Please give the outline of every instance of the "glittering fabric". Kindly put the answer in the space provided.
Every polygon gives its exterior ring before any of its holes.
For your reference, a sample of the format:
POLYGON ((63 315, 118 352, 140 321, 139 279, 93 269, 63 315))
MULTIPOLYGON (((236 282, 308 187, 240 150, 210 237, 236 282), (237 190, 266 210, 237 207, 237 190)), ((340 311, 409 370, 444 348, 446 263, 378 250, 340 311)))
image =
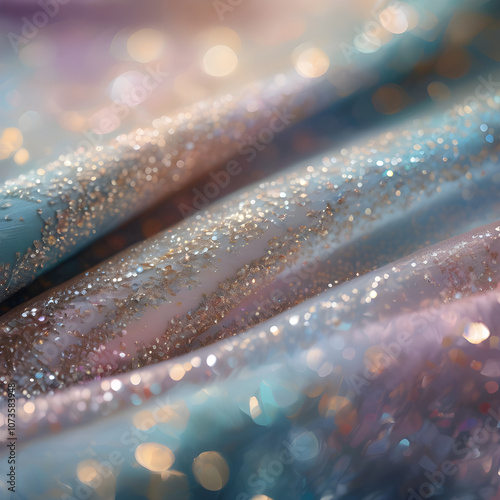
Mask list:
POLYGON ((65 433, 34 441, 21 456, 27 468, 45 454, 55 453, 66 461, 49 462, 33 477, 38 487, 49 488, 52 483, 59 493, 77 488, 75 470, 85 486, 97 484, 80 472, 88 466, 107 488, 125 498, 133 498, 147 485, 165 495, 178 480, 186 494, 204 495, 212 486, 210 478, 218 478, 214 485, 223 486, 222 498, 251 498, 255 493, 300 498, 306 493, 321 499, 325 494, 357 499, 373 493, 380 499, 425 497, 432 488, 450 498, 458 492, 472 494, 480 486, 486 498, 492 498, 498 481, 497 425, 500 418, 498 338, 499 310, 498 277, 487 270, 496 263, 500 227, 494 224, 419 253, 326 292, 243 334, 164 363, 66 391, 23 404, 21 436, 40 435, 107 415, 111 416, 66 440, 65 433), (454 273, 457 264, 468 264, 472 253, 478 252, 469 273, 458 276, 454 273), (112 467, 113 475, 104 478, 105 467, 112 467), (196 467, 205 460, 200 472, 196 467))
MULTIPOLYGON (((259 68, 257 83, 231 87, 208 98, 146 123, 109 140, 94 131, 109 121, 118 120, 117 116, 89 117, 89 123, 98 122, 79 136, 80 149, 67 148, 73 153, 61 155, 54 161, 6 178, 0 185, 0 301, 74 254, 99 237, 175 192, 234 156, 248 160, 249 151, 258 151, 272 140, 273 135, 330 104, 372 84, 376 74, 382 81, 388 78, 383 69, 390 67, 389 76, 406 74, 409 68, 388 63, 401 49, 411 49, 412 54, 429 50, 425 30, 419 29, 393 37, 388 31, 353 36, 348 27, 356 33, 364 22, 370 31, 370 17, 384 15, 391 17, 391 6, 384 10, 381 6, 366 12, 353 5, 353 12, 344 9, 345 24, 325 45, 325 52, 303 52, 302 59, 296 57, 294 70, 274 55, 275 66, 282 68, 263 75, 259 68), (318 72, 318 60, 320 56, 326 58, 324 70, 318 72), (336 63, 327 74, 329 57, 336 63)), ((162 85, 172 77, 173 69, 163 59, 157 64, 132 71, 140 81, 138 87, 149 96, 151 90, 162 85)), ((433 14, 433 25, 449 15, 449 1, 438 3, 427 0, 418 5, 405 7, 408 16, 417 16, 420 9, 433 14)), ((376 96, 376 108, 383 113, 392 113, 402 108, 393 99, 408 100, 403 90, 392 96, 376 96)), ((118 101, 115 95, 113 105, 121 104, 121 114, 128 115, 137 104, 118 101)), ((1 147, 19 148, 24 138, 17 128, 16 138, 1 147)), ((248 170, 248 162, 239 161, 239 167, 232 165, 231 172, 248 170)), ((20 86, 27 93, 35 92, 29 79, 20 86)), ((55 32, 53 42, 64 46, 65 38, 55 32)), ((310 10, 298 0, 296 9, 310 10)), ((121 85, 132 86, 138 82, 125 80, 121 85)), ((327 10, 340 8, 334 4, 323 6, 327 10)), ((255 80, 248 75, 246 82, 255 80)))
POLYGON ((30 396, 77 382, 155 363, 239 332, 335 284, 390 261, 429 241, 434 241, 468 228, 479 217, 494 219, 500 215, 498 204, 497 146, 488 142, 480 126, 496 127, 498 105, 492 98, 490 103, 480 103, 473 109, 459 104, 442 118, 423 118, 402 124, 396 132, 389 132, 311 162, 307 167, 295 168, 189 218, 176 229, 171 229, 129 250, 57 290, 52 291, 1 318, 0 328, 6 339, 0 373, 3 381, 13 381, 30 396), (388 248, 385 242, 397 233, 397 244, 388 248), (448 216, 445 207, 454 209, 454 216, 448 216), (388 249, 372 252, 378 245, 388 249), (481 157, 480 169, 473 167, 481 157))
MULTIPOLYGON (((228 93, 218 99, 203 101, 175 115, 158 118, 150 128, 141 128, 120 136, 109 145, 86 148, 79 154, 64 156, 45 167, 5 182, 0 188, 0 301, 92 240, 218 165, 240 151, 264 128, 275 134, 299 119, 313 112, 333 98, 331 84, 307 80, 298 75, 286 77, 282 75, 271 81, 265 81, 234 93, 228 93)), ((230 165, 228 176, 241 173, 244 166, 236 161, 230 165)))
MULTIPOLYGON (((96 0, 96 24, 109 25, 107 14, 135 13, 121 32, 110 30, 110 49, 99 59, 94 44, 92 64, 109 59, 110 99, 114 100, 126 86, 127 66, 145 59, 168 61, 174 73, 170 97, 196 94, 196 83, 208 94, 234 72, 234 82, 248 82, 253 67, 257 83, 204 100, 89 150, 60 157, 0 185, 0 301, 124 221, 155 205, 166 196, 180 193, 182 221, 141 233, 147 239, 126 249, 132 240, 121 237, 120 252, 81 274, 0 316, 0 500, 178 500, 201 499, 262 500, 500 500, 500 174, 499 170, 500 76, 490 63, 498 59, 498 21, 489 15, 492 3, 459 1, 351 2, 295 0, 207 2, 189 14, 198 27, 170 45, 165 27, 142 29, 144 20, 189 10, 194 2, 147 2, 122 11, 96 0), (315 112, 334 102, 328 111, 342 135, 325 125, 326 142, 312 141, 302 118, 311 116, 317 131, 324 123, 315 112), (254 185, 249 172, 261 168, 262 150, 278 164, 254 185), (219 200, 234 176, 247 177, 242 188, 219 200), (295 147, 287 147, 273 136, 284 130, 295 147), (200 59, 187 57, 198 43, 200 59), (212 27, 207 11, 220 20, 212 27), (435 105, 426 107, 423 92, 435 105)), ((5 104, 19 106, 17 126, 0 131, 0 158, 23 166, 30 156, 21 131, 37 113, 21 114, 20 96, 43 85, 43 70, 37 71, 6 94, 5 104)), ((67 13, 18 54, 0 62, 0 72, 18 57, 27 68, 49 62, 57 41, 70 41, 67 13)), ((46 99, 61 127, 83 125, 100 98, 82 83, 88 108, 67 112, 70 101, 46 99)), ((20 11, 39 18, 38 7, 54 3, 25 0, 20 11)), ((17 3, 6 0, 4 10, 15 17, 17 3)), ((67 8, 89 13, 84 2, 76 2, 67 8)), ((59 87, 76 96, 76 87, 67 82, 59 87)), ((142 225, 137 219, 118 231, 142 225)))

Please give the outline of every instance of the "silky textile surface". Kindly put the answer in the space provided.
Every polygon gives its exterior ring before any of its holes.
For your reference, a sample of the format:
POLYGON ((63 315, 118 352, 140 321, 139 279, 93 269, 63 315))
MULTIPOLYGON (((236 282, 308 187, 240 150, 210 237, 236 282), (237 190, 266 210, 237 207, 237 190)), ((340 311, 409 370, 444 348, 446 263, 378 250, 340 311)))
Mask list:
POLYGON ((234 1, 118 1, 0 0, 0 342, 0 500, 178 500, 201 499, 264 500, 500 500, 500 483, 500 20, 494 1, 458 1, 272 0, 234 1))

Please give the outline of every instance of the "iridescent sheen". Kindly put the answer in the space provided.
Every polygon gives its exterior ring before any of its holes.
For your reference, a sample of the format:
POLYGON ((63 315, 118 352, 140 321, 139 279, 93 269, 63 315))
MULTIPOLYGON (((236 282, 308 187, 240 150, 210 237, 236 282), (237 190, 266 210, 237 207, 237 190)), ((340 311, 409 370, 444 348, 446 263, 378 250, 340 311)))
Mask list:
MULTIPOLYGON (((245 146, 266 129, 265 137, 271 121, 281 130, 283 116, 287 125, 372 84, 375 74, 383 81, 397 74, 405 73, 412 67, 401 64, 402 69, 394 69, 392 58, 402 47, 413 54, 431 50, 426 40, 426 27, 415 26, 396 36, 382 24, 396 14, 390 10, 396 6, 375 6, 369 11, 353 6, 343 6, 343 21, 338 34, 329 33, 323 56, 336 62, 322 78, 312 70, 306 77, 299 76, 301 65, 282 64, 283 55, 277 48, 272 60, 279 69, 272 78, 264 78, 259 67, 259 81, 246 87, 240 82, 237 89, 198 103, 173 114, 136 127, 133 131, 103 144, 91 144, 86 138, 87 151, 61 156, 55 161, 0 184, 0 301, 81 249, 97 238, 211 170, 219 163, 248 150, 245 146), (390 67, 389 76, 385 74, 386 65, 390 67)), ((399 5, 398 15, 415 19, 430 16, 444 27, 455 8, 463 7, 463 1, 422 1, 399 5)), ((33 92, 38 86, 27 78, 25 92, 33 92)), ((66 42, 64 34, 59 38, 56 31, 53 35, 55 46, 66 42)), ((293 7, 299 12, 309 11, 306 1, 293 7)), ((307 57, 302 66, 314 69, 314 51, 310 62, 307 57)), ((17 67, 12 61, 13 52, 5 56, 12 71, 17 67)), ((339 6, 330 6, 327 11, 338 12, 339 6)), ((103 5, 94 5, 98 16, 103 5)), ((167 7, 158 5, 157 10, 163 12, 167 7)), ((255 54, 255 69, 260 66, 255 54)))
MULTIPOLYGON (((314 112, 333 98, 332 88, 329 82, 305 79, 296 74, 280 75, 269 81, 262 81, 214 99, 200 102, 172 116, 165 116, 154 121, 152 126, 137 129, 127 135, 121 135, 105 146, 92 147, 72 155, 66 155, 45 167, 5 182, 0 188, 0 301, 94 239, 202 175, 233 156, 263 129, 277 133, 299 119, 314 112)), ((231 175, 245 167, 236 161, 229 165, 231 175)))
POLYGON ((220 498, 248 499, 260 493, 273 498, 362 498, 427 498, 430 490, 448 499, 459 493, 472 495, 480 488, 484 498, 493 498, 499 483, 498 424, 500 420, 500 356, 498 352, 500 333, 500 293, 496 288, 499 275, 488 270, 496 262, 500 228, 497 223, 417 254, 328 291, 244 333, 172 360, 130 373, 70 388, 48 397, 20 401, 18 436, 25 447, 21 451, 23 493, 44 492, 77 498, 86 491, 101 499, 103 490, 121 499, 138 498, 144 488, 167 497, 173 483, 182 482, 182 498, 205 496, 214 486, 199 468, 204 463, 216 475, 220 498), (478 257, 471 269, 457 281, 454 271, 457 264, 469 265, 473 251, 478 257), (86 424, 70 435, 59 431, 67 425, 86 424), (457 299, 458 292, 469 297, 457 299))
POLYGON ((1 318, 0 329, 3 333, 1 375, 2 381, 14 381, 27 397, 83 381, 155 363, 237 333, 340 282, 367 271, 429 243, 471 228, 478 220, 488 221, 499 217, 498 195, 500 179, 496 162, 498 146, 487 141, 480 126, 497 127, 499 103, 492 99, 472 107, 460 104, 440 118, 426 117, 401 124, 396 131, 387 132, 312 162, 306 167, 294 168, 191 217, 175 229, 170 229, 123 253, 73 281, 23 305, 1 318))
MULTIPOLYGON (((456 105, 424 111, 421 119, 391 122, 389 131, 362 137, 227 198, 0 318, 0 496, 22 500, 500 500, 500 252, 499 94, 496 74, 482 76, 461 93, 452 88, 456 105), (8 489, 9 458, 16 451, 17 491, 11 496, 8 489)), ((30 253, 12 254, 13 246, 0 247, 21 265, 0 268, 0 282, 7 275, 6 294, 166 193, 237 153, 248 165, 254 153, 244 146, 284 112, 276 106, 296 104, 300 117, 338 96, 331 94, 330 83, 345 97, 361 84, 331 56, 333 73, 304 87, 296 75, 278 76, 267 95, 265 85, 254 92, 254 98, 223 98, 217 110, 214 100, 203 110, 177 117, 177 125, 155 122, 153 131, 136 131, 118 146, 88 156, 84 178, 70 178, 78 164, 59 165, 46 177, 19 178, 18 190, 0 209, 30 213, 26 227, 48 230, 30 253), (220 117, 221 123, 203 123, 202 117, 220 117), (189 125, 196 125, 203 136, 200 143, 189 125), (335 78, 351 88, 343 95, 335 78)), ((352 2, 346 10, 374 18, 354 31, 358 50, 377 66, 378 36, 397 49, 400 32, 431 41, 427 48, 439 52, 432 61, 422 48, 427 42, 407 45, 387 66, 370 74, 378 82, 370 101, 379 113, 401 110, 381 81, 395 67, 399 75, 419 60, 412 78, 433 64, 440 77, 452 79, 469 70, 469 52, 495 57, 476 36, 482 25, 497 29, 489 18, 457 11, 466 1, 376 3, 368 13, 367 2, 352 2), (377 43, 364 43, 374 23, 377 43)), ((29 231, 25 237, 6 211, 7 244, 28 247, 37 240, 29 231)), ((318 48, 305 48, 318 65, 294 64, 312 78, 325 69, 328 56, 318 48)), ((451 90, 439 80, 429 83, 428 94, 433 98, 451 90)), ((324 9, 329 0, 299 0, 302 9, 324 9)))

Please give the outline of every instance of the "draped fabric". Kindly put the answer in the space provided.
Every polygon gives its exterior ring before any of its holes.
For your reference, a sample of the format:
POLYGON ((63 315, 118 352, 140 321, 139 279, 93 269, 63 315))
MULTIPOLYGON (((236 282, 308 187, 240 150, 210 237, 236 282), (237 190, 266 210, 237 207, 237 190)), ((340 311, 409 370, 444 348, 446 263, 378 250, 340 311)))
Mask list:
POLYGON ((494 2, 338 2, 332 1, 208 2, 14 2, 0 3, 0 23, 3 27, 0 100, 0 350, 1 409, 0 498, 25 499, 328 499, 363 500, 440 498, 450 500, 500 499, 500 354, 500 196, 499 145, 500 114, 499 23, 494 2))

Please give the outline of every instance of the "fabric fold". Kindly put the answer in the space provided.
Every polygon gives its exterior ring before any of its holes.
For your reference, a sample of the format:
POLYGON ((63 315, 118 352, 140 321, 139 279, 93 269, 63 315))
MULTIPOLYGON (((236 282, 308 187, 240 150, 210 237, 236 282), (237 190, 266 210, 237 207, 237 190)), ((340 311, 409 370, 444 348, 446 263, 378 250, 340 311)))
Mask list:
MULTIPOLYGON (((493 495, 498 483, 499 454, 495 442, 500 418, 498 332, 500 310, 497 272, 484 281, 486 269, 497 260, 499 225, 478 230, 385 268, 326 292, 244 333, 173 360, 133 372, 71 388, 51 396, 27 401, 20 412, 24 474, 31 473, 41 491, 56 487, 55 480, 68 485, 68 491, 75 491, 75 471, 90 465, 114 493, 126 488, 145 483, 166 492, 170 474, 188 481, 201 458, 207 460, 218 471, 228 471, 222 484, 226 496, 249 498, 256 494, 281 495, 296 499, 307 493, 319 498, 337 492, 357 498, 375 491, 380 498, 424 498, 431 486, 447 497, 481 488, 493 495), (171 458, 159 484, 148 457, 153 449, 171 458), (264 459, 280 462, 276 483, 263 485, 254 480, 268 464, 264 459), (456 263, 469 263, 471 252, 478 254, 474 269, 459 284, 453 275, 456 263), (102 469, 113 451, 122 459, 105 478, 102 469), (39 456, 53 456, 44 474, 37 473, 39 456), (62 427, 88 423, 71 434, 57 432, 62 427), (450 256, 437 265, 430 262, 438 256, 450 256), (30 441, 29 434, 46 437, 30 441)), ((197 481, 190 484, 189 491, 203 496, 207 483, 194 471, 197 481)), ((26 480, 22 489, 29 494, 36 485, 26 480)))
POLYGON ((400 127, 316 160, 306 167, 296 167, 251 189, 247 189, 184 221, 179 227, 165 231, 62 286, 20 306, 1 318, 0 329, 5 347, 1 368, 4 380, 16 380, 29 397, 73 384, 157 363, 240 332, 352 276, 359 275, 429 243, 474 227, 479 219, 485 221, 499 218, 497 145, 489 142, 480 126, 497 127, 497 103, 492 100, 467 109, 461 103, 441 117, 426 117, 406 122, 400 127))

